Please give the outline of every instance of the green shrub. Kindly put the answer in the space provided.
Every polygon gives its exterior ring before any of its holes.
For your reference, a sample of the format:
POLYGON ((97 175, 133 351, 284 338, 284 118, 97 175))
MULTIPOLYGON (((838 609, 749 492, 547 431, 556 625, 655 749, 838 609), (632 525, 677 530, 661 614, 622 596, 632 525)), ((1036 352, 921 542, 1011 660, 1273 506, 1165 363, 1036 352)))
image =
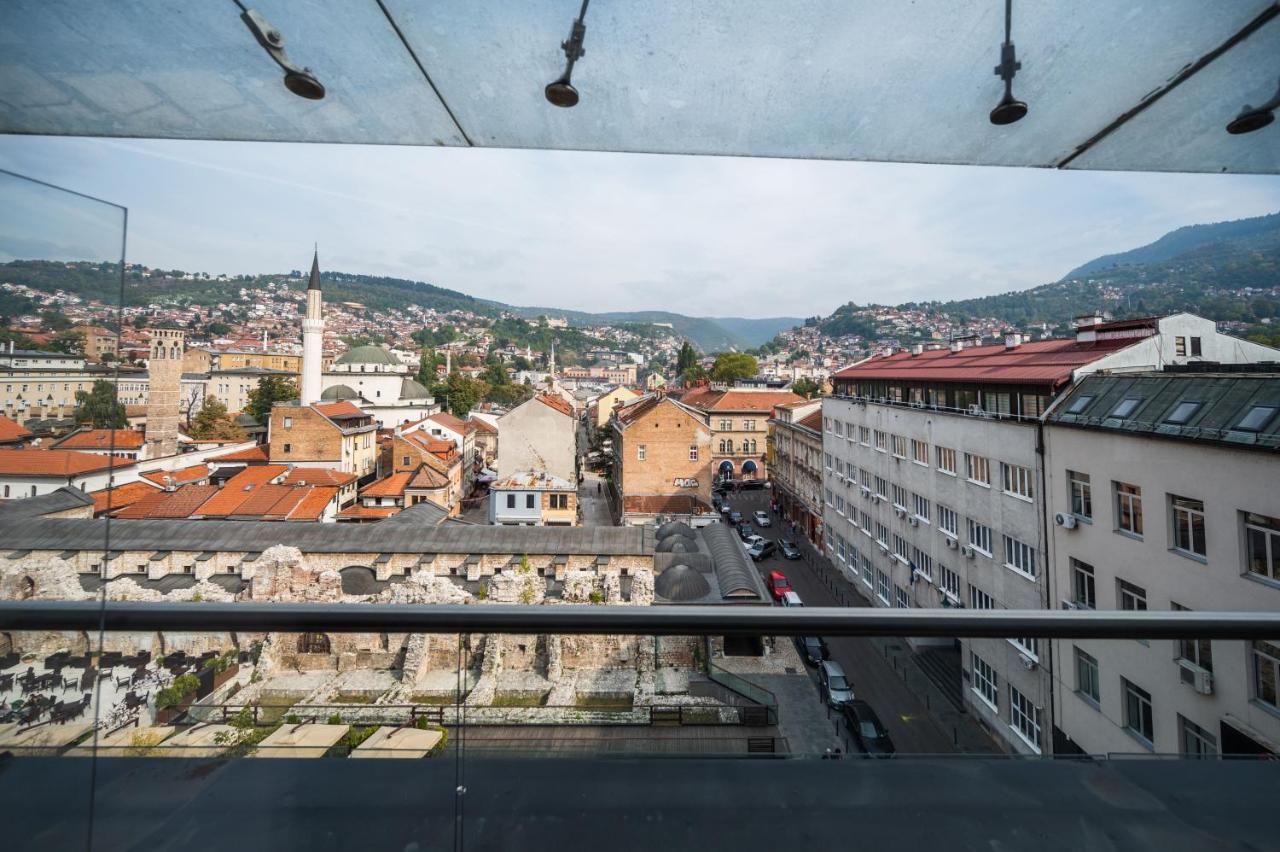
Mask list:
POLYGON ((156 695, 156 705, 158 709, 178 706, 187 696, 195 693, 199 687, 199 679, 193 674, 184 674, 177 677, 171 685, 158 691, 156 695))
POLYGON ((593 590, 589 595, 589 599, 591 603, 596 604, 602 603, 604 599, 603 593, 598 590, 593 590))
POLYGON ((284 723, 294 725, 301 724, 302 720, 297 714, 290 713, 284 717, 284 723))
POLYGON ((343 724, 342 718, 339 713, 335 713, 330 715, 326 721, 327 724, 334 725, 338 725, 343 724))

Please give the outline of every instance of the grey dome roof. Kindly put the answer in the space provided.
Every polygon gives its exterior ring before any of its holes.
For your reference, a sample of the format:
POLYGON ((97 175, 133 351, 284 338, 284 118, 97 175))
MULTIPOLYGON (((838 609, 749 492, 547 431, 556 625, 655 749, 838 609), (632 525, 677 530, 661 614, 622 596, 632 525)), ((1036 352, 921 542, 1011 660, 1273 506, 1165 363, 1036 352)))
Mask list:
POLYGON ((430 391, 424 386, 415 380, 407 377, 402 380, 400 395, 400 399, 422 399, 431 397, 430 391))
POLYGON ((682 534, 673 534, 659 540, 655 548, 655 552, 668 553, 695 553, 699 551, 696 539, 682 534))
POLYGON ((338 358, 335 363, 340 364, 369 364, 394 365, 395 362, 387 351, 380 346, 370 345, 365 345, 352 348, 338 358))
POLYGON ((347 385, 343 384, 339 384, 328 387, 321 394, 321 400, 342 400, 355 399, 359 398, 359 394, 353 389, 347 385))
POLYGON ((658 540, 662 540, 671 535, 680 534, 691 538, 695 535, 693 529, 687 524, 682 521, 676 520, 662 524, 656 531, 656 536, 658 540))
POLYGON ((655 592, 665 600, 685 602, 701 600, 711 592, 709 582, 697 571, 684 563, 678 563, 661 572, 655 580, 655 592))

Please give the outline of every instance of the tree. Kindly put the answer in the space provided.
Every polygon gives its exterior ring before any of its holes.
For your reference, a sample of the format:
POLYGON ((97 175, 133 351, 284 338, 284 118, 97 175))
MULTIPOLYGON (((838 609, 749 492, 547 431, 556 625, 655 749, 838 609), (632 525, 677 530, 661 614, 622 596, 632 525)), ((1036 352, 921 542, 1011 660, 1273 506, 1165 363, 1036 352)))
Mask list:
POLYGON ((689 368, 697 364, 697 354, 690 342, 686 340, 682 344, 677 355, 676 372, 683 376, 689 368))
POLYGON ((816 396, 821 394, 821 385, 812 378, 804 377, 793 382, 791 389, 796 394, 812 399, 816 396))
POLYGON ((417 381, 428 388, 437 383, 437 367, 445 364, 445 358, 433 352, 421 354, 417 381))
POLYGON ((713 381, 730 383, 736 381, 755 377, 758 372, 758 362, 754 357, 745 353, 726 352, 717 355, 711 373, 711 377, 713 381))
POLYGON ((485 382, 469 378, 462 373, 454 372, 444 381, 432 388, 433 396, 446 407, 449 412, 462 419, 488 393, 489 387, 485 382))
POLYGON ((269 420, 274 403, 298 399, 299 393, 295 380, 281 376, 266 376, 259 380, 258 386, 249 392, 245 411, 261 424, 269 420))
POLYGON ((127 428, 128 422, 124 405, 117 400, 116 388, 112 383, 101 379, 95 381, 90 391, 76 391, 76 406, 73 417, 77 425, 87 425, 95 429, 112 429, 127 428))
POLYGON ((40 312, 41 325, 44 329, 52 331, 63 331, 72 327, 72 322, 65 315, 49 310, 40 312))
POLYGON ((211 440, 236 440, 245 438, 243 430, 230 418, 226 406, 213 395, 206 395, 199 409, 193 418, 189 433, 192 438, 211 440))

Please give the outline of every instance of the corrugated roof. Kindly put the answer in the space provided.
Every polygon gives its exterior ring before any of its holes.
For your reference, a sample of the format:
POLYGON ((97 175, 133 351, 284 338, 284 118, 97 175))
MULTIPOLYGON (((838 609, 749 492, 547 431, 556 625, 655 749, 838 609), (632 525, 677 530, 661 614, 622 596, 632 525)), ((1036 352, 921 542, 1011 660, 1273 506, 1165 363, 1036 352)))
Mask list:
POLYGON ((65 486, 40 496, 4 501, 0 501, 0 518, 13 519, 36 517, 91 505, 94 501, 92 497, 80 489, 72 486, 65 486))

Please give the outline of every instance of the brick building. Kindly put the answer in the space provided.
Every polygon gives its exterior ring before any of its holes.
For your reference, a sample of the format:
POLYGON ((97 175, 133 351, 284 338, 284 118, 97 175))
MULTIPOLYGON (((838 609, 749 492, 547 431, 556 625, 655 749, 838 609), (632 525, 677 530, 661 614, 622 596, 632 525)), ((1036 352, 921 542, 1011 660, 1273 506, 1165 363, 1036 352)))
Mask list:
POLYGON ((781 391, 765 388, 714 388, 710 386, 700 386, 687 391, 681 399, 682 403, 698 411, 706 422, 711 432, 712 472, 717 479, 767 479, 766 460, 769 425, 775 406, 804 401, 802 397, 789 391, 781 391))
POLYGON ((273 464, 330 468, 354 474, 360 479, 372 478, 376 472, 378 449, 375 441, 377 425, 373 418, 347 401, 304 406, 296 404, 278 404, 272 409, 269 433, 269 457, 273 464))
POLYGON ((622 522, 631 525, 651 523, 660 515, 686 515, 711 517, 712 434, 699 412, 668 396, 649 395, 615 410, 612 426, 615 451, 613 478, 622 509, 622 522))

